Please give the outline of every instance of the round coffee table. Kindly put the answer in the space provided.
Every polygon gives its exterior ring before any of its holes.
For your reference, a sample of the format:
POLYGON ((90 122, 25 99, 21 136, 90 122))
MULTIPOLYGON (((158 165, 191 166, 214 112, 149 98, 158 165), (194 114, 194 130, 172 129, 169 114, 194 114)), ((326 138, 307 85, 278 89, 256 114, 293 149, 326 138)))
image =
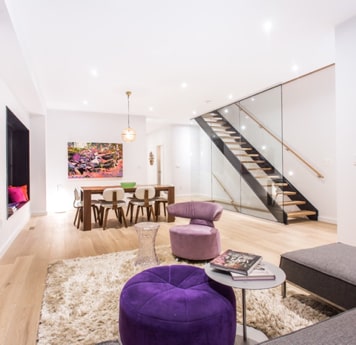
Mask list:
POLYGON ((277 266, 267 262, 263 261, 263 264, 271 271, 275 274, 276 278, 273 280, 261 280, 237 281, 233 280, 229 272, 225 272, 211 267, 209 263, 205 265, 205 273, 212 279, 222 284, 236 288, 241 289, 242 293, 242 340, 238 343, 247 344, 256 344, 260 342, 264 341, 268 339, 264 333, 251 327, 247 327, 246 322, 246 290, 252 290, 269 289, 281 285, 285 281, 286 277, 284 271, 277 266))

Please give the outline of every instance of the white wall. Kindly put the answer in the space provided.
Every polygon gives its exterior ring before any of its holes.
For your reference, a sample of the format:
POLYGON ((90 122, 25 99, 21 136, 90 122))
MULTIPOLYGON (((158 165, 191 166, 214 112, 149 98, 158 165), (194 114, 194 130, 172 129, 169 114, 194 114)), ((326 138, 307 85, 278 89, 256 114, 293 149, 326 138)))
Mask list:
MULTIPOLYGON (((175 188, 176 197, 188 197, 192 195, 201 195, 202 191, 206 192, 209 186, 202 186, 201 171, 201 134, 197 125, 194 123, 190 125, 170 125, 153 132, 148 135, 146 156, 148 162, 148 155, 151 150, 154 154, 158 145, 162 146, 163 155, 162 180, 162 184, 173 184, 175 188)), ((156 183, 156 160, 154 165, 149 167, 149 183, 156 183)))
POLYGON ((355 197, 356 193, 356 117, 355 113, 356 83, 356 48, 355 44, 356 38, 356 16, 348 21, 338 26, 336 30, 336 107, 337 118, 336 125, 337 149, 337 203, 338 225, 338 240, 345 243, 356 245, 356 219, 355 215, 356 207, 355 197))
POLYGON ((122 143, 121 130, 127 127, 127 116, 114 114, 106 114, 64 111, 60 110, 49 110, 47 117, 46 146, 46 171, 47 183, 46 187, 47 199, 47 211, 51 212, 56 211, 64 211, 72 208, 73 196, 73 191, 76 186, 97 185, 107 184, 108 185, 116 185, 123 181, 134 181, 139 184, 143 184, 147 183, 147 174, 148 160, 146 156, 146 133, 145 117, 135 116, 130 116, 130 126, 136 130, 136 140, 131 143, 123 143, 123 149, 124 169, 122 178, 78 179, 68 179, 67 164, 67 142, 87 142, 122 143))
POLYGON ((171 160, 172 156, 170 155, 172 143, 171 138, 171 134, 172 128, 170 124, 166 126, 152 132, 147 135, 147 139, 146 158, 148 162, 149 152, 153 153, 155 158, 153 166, 149 165, 148 170, 148 183, 153 184, 157 184, 157 158, 156 156, 157 146, 161 146, 161 170, 162 168, 161 183, 164 184, 173 184, 172 171, 171 166, 172 162, 171 160))
POLYGON ((30 120, 31 126, 30 131, 31 135, 30 146, 30 166, 31 188, 33 192, 31 195, 31 214, 34 216, 46 214, 47 210, 46 182, 46 142, 45 138, 46 128, 46 116, 40 115, 31 115, 30 120))
MULTIPOLYGON (((3 254, 11 243, 26 224, 30 217, 30 202, 29 202, 16 212, 7 220, 7 167, 6 160, 7 154, 6 150, 7 146, 6 141, 6 106, 10 109, 27 128, 30 128, 29 123, 29 116, 0 78, 0 133, 1 143, 0 147, 2 160, 2 164, 0 166, 0 191, 1 195, 0 200, 0 256, 3 254)), ((30 192, 31 195, 32 190, 30 192)))

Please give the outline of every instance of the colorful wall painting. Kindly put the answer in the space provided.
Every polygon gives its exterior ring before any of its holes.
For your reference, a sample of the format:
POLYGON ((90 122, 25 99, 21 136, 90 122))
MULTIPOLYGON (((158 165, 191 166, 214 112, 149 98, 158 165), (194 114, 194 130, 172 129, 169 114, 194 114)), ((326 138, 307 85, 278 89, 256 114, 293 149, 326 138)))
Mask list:
POLYGON ((119 177, 123 177, 123 149, 122 144, 114 143, 90 143, 68 142, 68 178, 96 178, 119 177))

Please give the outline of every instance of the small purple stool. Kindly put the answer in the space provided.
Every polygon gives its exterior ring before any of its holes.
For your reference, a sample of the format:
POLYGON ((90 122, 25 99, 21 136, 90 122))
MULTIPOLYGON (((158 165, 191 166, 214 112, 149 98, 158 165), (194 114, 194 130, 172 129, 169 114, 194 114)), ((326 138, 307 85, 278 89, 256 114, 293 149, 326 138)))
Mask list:
POLYGON ((234 293, 232 288, 218 283, 210 279, 201 268, 187 265, 172 265, 170 266, 160 266, 148 269, 132 277, 125 285, 121 293, 119 307, 119 328, 122 345, 234 345, 236 330, 236 302, 234 293))

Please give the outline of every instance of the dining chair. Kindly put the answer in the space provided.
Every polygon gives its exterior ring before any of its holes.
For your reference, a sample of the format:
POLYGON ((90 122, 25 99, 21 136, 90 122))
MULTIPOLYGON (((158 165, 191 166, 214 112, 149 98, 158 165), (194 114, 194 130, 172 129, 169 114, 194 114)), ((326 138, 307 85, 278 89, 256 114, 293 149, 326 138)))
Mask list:
POLYGON ((103 195, 103 200, 100 201, 100 217, 103 229, 104 230, 106 229, 107 223, 108 214, 110 210, 114 210, 117 218, 121 224, 123 221, 125 228, 127 225, 125 214, 122 208, 126 205, 126 201, 124 199, 125 193, 123 188, 106 188, 103 192, 102 197, 103 195))
MULTIPOLYGON (((83 219, 83 202, 81 198, 80 192, 78 188, 74 188, 74 195, 73 206, 76 210, 75 216, 73 224, 78 228, 80 227, 80 224, 83 219)), ((94 200, 91 204, 91 207, 93 211, 94 215, 95 222, 100 223, 100 220, 99 209, 96 202, 94 200)))
POLYGON ((134 207, 136 206, 135 224, 137 223, 139 213, 141 210, 142 216, 144 213, 144 209, 146 209, 147 219, 149 222, 152 214, 152 219, 156 218, 155 217, 155 213, 154 209, 155 203, 155 188, 151 186, 141 186, 137 187, 133 197, 130 199, 127 213, 130 212, 130 221, 132 224, 133 218, 134 207))

